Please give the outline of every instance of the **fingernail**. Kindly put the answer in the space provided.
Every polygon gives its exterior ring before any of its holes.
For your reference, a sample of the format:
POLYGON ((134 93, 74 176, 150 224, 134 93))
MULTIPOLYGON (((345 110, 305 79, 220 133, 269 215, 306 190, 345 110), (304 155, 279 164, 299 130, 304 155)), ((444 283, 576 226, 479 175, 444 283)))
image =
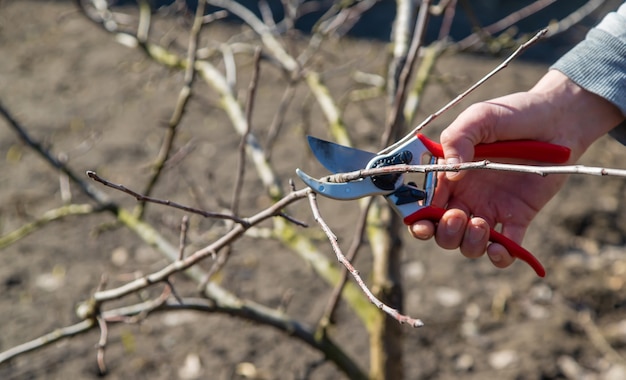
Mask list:
POLYGON ((471 243, 476 243, 481 242, 484 238, 486 234, 486 230, 477 226, 472 226, 469 230, 468 234, 468 238, 471 243))
POLYGON ((502 255, 496 253, 494 254, 489 254, 489 256, 492 262, 496 263, 502 261, 502 255))
POLYGON ((447 232, 451 235, 453 235, 459 232, 463 226, 464 222, 465 221, 461 218, 457 217, 454 217, 449 220, 448 219, 447 228, 447 232))
POLYGON ((424 240, 429 238, 431 237, 429 228, 421 224, 414 224, 409 227, 410 232, 413 236, 413 237, 424 240))

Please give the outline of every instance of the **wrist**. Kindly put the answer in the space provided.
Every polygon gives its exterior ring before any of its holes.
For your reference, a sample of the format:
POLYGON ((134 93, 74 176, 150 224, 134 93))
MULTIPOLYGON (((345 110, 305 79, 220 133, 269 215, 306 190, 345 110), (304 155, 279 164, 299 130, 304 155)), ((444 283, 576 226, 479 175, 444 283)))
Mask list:
POLYGON ((572 148, 573 158, 577 159, 593 142, 619 124, 624 118, 619 109, 609 101, 581 87, 557 70, 549 70, 529 92, 540 96, 549 106, 553 111, 552 125, 561 143, 572 148))

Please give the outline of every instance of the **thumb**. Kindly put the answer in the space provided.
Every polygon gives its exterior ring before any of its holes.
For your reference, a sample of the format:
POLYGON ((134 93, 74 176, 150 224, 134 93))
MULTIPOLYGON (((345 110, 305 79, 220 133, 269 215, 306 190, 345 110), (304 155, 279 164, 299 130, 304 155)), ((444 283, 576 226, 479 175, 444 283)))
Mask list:
MULTIPOLYGON (((440 135, 440 140, 444 154, 445 163, 453 165, 473 161, 476 144, 490 142, 490 138, 495 141, 493 134, 494 126, 497 122, 497 107, 490 103, 478 103, 469 107, 458 116, 440 135)), ((447 172, 446 176, 449 180, 456 181, 464 177, 465 171, 458 171, 456 172, 447 172)))
MULTIPOLYGON (((472 161, 474 159, 475 145, 482 143, 530 138, 549 142, 555 133, 548 126, 553 125, 550 108, 542 97, 526 92, 508 95, 488 101, 474 104, 462 112, 441 134, 440 139, 444 154, 445 163, 456 164, 472 161)), ((464 175, 464 171, 445 173, 450 180, 459 180, 464 175)))

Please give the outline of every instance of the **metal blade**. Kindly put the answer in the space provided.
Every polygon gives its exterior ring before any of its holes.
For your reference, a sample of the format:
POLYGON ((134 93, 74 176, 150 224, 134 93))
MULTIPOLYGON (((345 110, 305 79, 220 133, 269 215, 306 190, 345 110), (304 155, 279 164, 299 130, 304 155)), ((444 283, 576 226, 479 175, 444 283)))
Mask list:
POLYGON ((362 198, 367 196, 380 195, 388 195, 391 191, 387 190, 383 190, 374 185, 368 177, 364 179, 347 183, 337 183, 323 182, 311 177, 299 169, 296 170, 297 175, 302 179, 305 184, 318 193, 329 198, 340 200, 350 200, 362 198))
POLYGON ((337 144, 310 136, 308 136, 309 145, 317 160, 327 169, 333 173, 340 173, 356 171, 365 168, 370 161, 377 154, 337 144))

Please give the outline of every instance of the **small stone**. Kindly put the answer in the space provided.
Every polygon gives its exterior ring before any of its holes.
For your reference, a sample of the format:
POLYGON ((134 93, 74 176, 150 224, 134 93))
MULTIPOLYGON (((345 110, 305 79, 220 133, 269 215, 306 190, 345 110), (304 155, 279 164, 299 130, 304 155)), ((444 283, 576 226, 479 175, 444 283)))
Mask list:
POLYGON ((540 284, 532 287, 529 292, 529 296, 533 301, 538 302, 548 302, 552 299, 553 295, 553 291, 548 285, 544 284, 540 284))
POLYGON ((626 366, 621 364, 614 364, 599 378, 602 380, 621 380, 626 379, 626 366))
POLYGON ((473 356, 472 356, 468 354, 463 354, 458 357, 457 358, 455 362, 455 367, 457 371, 461 371, 465 372, 470 371, 473 367, 475 362, 473 356))
POLYGON ((55 266, 51 272, 42 274, 37 277, 35 281, 35 285, 41 289, 51 292, 57 290, 63 286, 65 282, 65 269, 59 266, 55 266))
POLYGON ((495 352, 489 355, 488 361, 490 366, 495 369, 500 370, 504 369, 514 364, 518 361, 518 355, 516 351, 506 349, 508 350, 503 350, 495 352))
POLYGON ((178 326, 190 323, 195 322, 199 317, 197 313, 193 311, 177 311, 173 312, 165 313, 162 318, 162 322, 165 326, 172 327, 178 326))
POLYGON ((121 266, 125 265, 128 260, 129 255, 128 250, 124 247, 117 247, 119 248, 114 249, 111 254, 111 260, 114 265, 118 267, 123 267, 121 266))
POLYGON ((462 296, 461 292, 455 289, 451 288, 444 287, 440 287, 435 290, 435 297, 439 304, 445 307, 453 307, 459 305, 462 301, 462 296))
POLYGON ((567 356, 563 355, 564 356, 559 357, 557 361, 557 365, 560 370, 565 376, 568 379, 579 379, 583 378, 584 374, 582 369, 578 363, 571 356, 567 356))
POLYGON ((196 353, 191 353, 186 356, 183 366, 179 368, 178 373, 179 378, 185 380, 199 379, 202 374, 202 367, 200 358, 196 353))
POLYGON ((414 261, 405 265, 404 268, 405 276, 411 280, 420 281, 424 276, 425 272, 425 268, 423 263, 418 261, 414 261))

